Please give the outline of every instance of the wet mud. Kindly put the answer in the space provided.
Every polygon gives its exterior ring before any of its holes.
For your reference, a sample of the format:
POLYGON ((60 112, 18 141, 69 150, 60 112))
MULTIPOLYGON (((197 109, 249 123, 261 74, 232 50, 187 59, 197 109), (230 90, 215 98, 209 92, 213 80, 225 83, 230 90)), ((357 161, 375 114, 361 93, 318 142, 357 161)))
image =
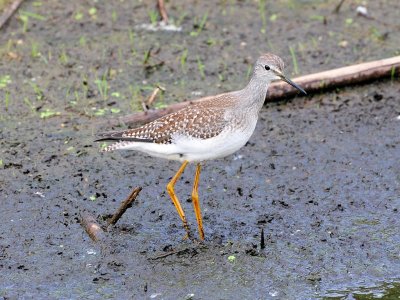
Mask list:
MULTIPOLYGON (((26 31, 21 20, 13 19, 2 32, 1 87, 0 168, 0 298, 99 299, 109 298, 134 299, 370 299, 399 296, 400 263, 399 250, 400 166, 400 86, 398 77, 268 104, 261 111, 256 131, 244 148, 230 157, 204 163, 200 185, 200 196, 206 239, 203 244, 185 240, 180 220, 164 188, 179 167, 179 163, 152 158, 136 152, 99 153, 99 145, 93 142, 96 132, 112 129, 107 120, 141 109, 140 99, 148 97, 156 83, 165 86, 167 91, 155 103, 156 107, 183 100, 239 88, 246 84, 246 72, 260 52, 272 51, 282 56, 288 65, 287 74, 296 77, 295 61, 300 75, 325 70, 343 65, 393 56, 399 53, 398 19, 394 16, 400 5, 395 1, 368 1, 368 8, 375 19, 356 17, 356 3, 346 3, 337 15, 331 12, 337 1, 283 2, 264 6, 252 1, 219 2, 215 4, 188 2, 167 3, 170 15, 183 32, 149 32, 134 26, 149 23, 149 13, 156 7, 142 2, 121 2, 117 5, 102 2, 84 3, 73 1, 65 7, 59 1, 25 2, 20 9, 46 18, 30 15, 26 31), (80 213, 89 212, 103 225, 135 186, 144 187, 138 198, 101 242, 94 243, 80 225, 80 213), (150 48, 158 50, 145 64, 143 58, 150 48), (261 230, 264 230, 265 248, 261 249, 261 230)), ((190 198, 195 166, 189 165, 176 187, 194 234, 197 228, 190 198)))

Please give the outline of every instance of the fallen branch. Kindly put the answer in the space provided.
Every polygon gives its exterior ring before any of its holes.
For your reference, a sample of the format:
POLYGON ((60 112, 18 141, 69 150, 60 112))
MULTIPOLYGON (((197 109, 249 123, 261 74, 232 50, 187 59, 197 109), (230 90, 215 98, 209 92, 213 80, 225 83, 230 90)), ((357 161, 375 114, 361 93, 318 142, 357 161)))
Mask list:
POLYGON ((14 2, 9 5, 9 6, 0 17, 0 30, 3 26, 15 12, 23 1, 24 0, 15 0, 14 2))
POLYGON ((343 4, 345 0, 341 0, 337 6, 335 7, 334 12, 334 13, 338 14, 340 10, 340 9, 343 4))
POLYGON ((107 222, 107 227, 109 227, 111 225, 115 225, 129 207, 130 207, 137 197, 142 189, 141 187, 136 187, 131 193, 126 200, 123 201, 120 206, 114 214, 107 222))
POLYGON ((154 90, 150 96, 147 100, 146 102, 146 106, 149 108, 151 107, 157 95, 160 90, 165 91, 165 89, 163 87, 159 86, 157 86, 154 90))
MULTIPOLYGON (((348 85, 357 84, 386 77, 393 76, 399 73, 400 67, 400 55, 396 57, 349 66, 295 78, 293 80, 310 94, 314 92, 325 90, 348 85)), ((122 124, 133 125, 146 123, 195 103, 201 102, 204 98, 188 101, 173 104, 164 109, 150 110, 121 117, 110 121, 111 125, 114 126, 122 124)), ((295 88, 281 81, 272 83, 268 90, 266 101, 270 102, 285 97, 295 96, 298 92, 295 88)))
MULTIPOLYGON (((355 84, 392 76, 399 74, 400 68, 400 56, 396 56, 391 58, 354 65, 308 75, 295 78, 294 81, 309 93, 355 84)), ((272 84, 269 90, 268 100, 273 100, 287 96, 292 96, 297 94, 297 90, 291 86, 281 82, 272 84)))
POLYGON ((164 0, 158 0, 157 5, 159 12, 161 16, 163 22, 166 24, 168 23, 168 17, 166 12, 165 3, 164 5, 164 0))
POLYGON ((92 240, 96 242, 100 241, 105 239, 105 235, 103 230, 96 220, 93 216, 86 212, 83 212, 80 217, 80 223, 87 233, 92 240))

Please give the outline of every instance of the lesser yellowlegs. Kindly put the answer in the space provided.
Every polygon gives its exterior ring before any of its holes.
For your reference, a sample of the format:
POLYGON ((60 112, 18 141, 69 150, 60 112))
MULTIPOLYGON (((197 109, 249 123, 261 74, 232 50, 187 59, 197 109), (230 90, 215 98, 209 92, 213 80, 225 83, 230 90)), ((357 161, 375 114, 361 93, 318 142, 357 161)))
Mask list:
POLYGON ((255 64, 250 81, 246 87, 241 90, 204 98, 202 101, 160 118, 154 121, 137 128, 102 134, 97 141, 117 141, 107 147, 102 151, 125 150, 137 150, 153 156, 167 159, 181 161, 182 165, 167 186, 167 190, 178 212, 188 236, 190 236, 189 227, 182 207, 174 191, 174 186, 189 162, 197 162, 197 164, 192 193, 192 200, 198 225, 200 239, 204 240, 204 232, 198 194, 198 187, 201 168, 200 163, 207 160, 225 157, 235 152, 245 145, 254 131, 258 118, 258 114, 264 102, 269 84, 274 80, 282 79, 306 95, 306 92, 283 74, 284 63, 280 57, 268 53, 259 57, 255 64))

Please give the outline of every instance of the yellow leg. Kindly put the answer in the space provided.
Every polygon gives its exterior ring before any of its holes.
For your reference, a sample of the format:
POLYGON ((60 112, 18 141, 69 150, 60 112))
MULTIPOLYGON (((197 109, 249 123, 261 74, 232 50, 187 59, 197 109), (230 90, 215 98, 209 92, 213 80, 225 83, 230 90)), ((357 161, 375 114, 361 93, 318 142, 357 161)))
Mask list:
POLYGON ((194 182, 192 193, 192 200, 197 221, 198 225, 199 235, 201 240, 204 240, 204 232, 202 222, 201 210, 200 208, 198 192, 198 186, 200 177, 201 167, 199 163, 198 162, 196 169, 195 177, 194 182))
POLYGON ((180 203, 175 193, 174 188, 175 185, 177 181, 180 177, 186 167, 188 163, 188 161, 184 161, 183 163, 175 175, 168 184, 167 187, 167 191, 170 196, 173 203, 183 223, 183 227, 184 227, 187 233, 187 237, 190 237, 190 233, 187 221, 184 212, 180 203))

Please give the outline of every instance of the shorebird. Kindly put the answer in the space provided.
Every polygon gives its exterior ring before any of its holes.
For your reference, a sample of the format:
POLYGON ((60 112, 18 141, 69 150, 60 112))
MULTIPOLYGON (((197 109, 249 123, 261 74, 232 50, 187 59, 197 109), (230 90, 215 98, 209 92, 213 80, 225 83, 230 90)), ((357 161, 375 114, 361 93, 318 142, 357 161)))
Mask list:
POLYGON ((240 90, 203 98, 199 101, 178 111, 162 117, 137 128, 100 134, 100 138, 95 141, 109 141, 116 142, 105 147, 102 151, 106 152, 116 150, 136 150, 155 157, 180 161, 182 165, 167 185, 167 191, 182 221, 187 237, 191 237, 187 220, 185 214, 174 190, 175 185, 189 162, 197 163, 192 193, 192 199, 199 232, 200 239, 204 241, 204 233, 198 193, 198 187, 202 162, 227 156, 235 152, 245 145, 255 130, 259 112, 265 100, 269 84, 275 80, 283 80, 305 94, 307 93, 283 74, 284 64, 281 58, 273 54, 268 53, 260 56, 256 61, 251 78, 247 86, 240 90))

